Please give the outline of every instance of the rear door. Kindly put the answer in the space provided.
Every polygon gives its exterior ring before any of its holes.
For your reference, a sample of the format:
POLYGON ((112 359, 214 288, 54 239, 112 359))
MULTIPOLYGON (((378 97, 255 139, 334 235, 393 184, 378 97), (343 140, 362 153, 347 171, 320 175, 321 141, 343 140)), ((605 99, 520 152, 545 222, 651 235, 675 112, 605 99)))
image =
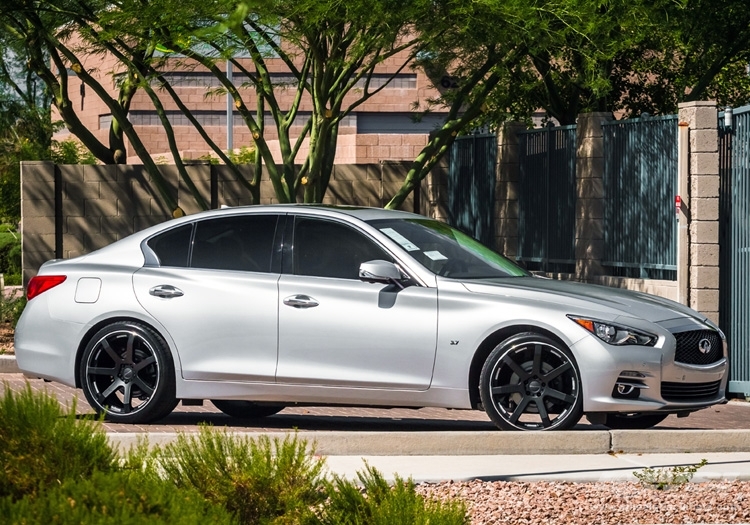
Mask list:
POLYGON ((279 269, 273 267, 273 255, 278 216, 247 214, 207 219, 157 236, 148 243, 160 260, 160 266, 144 267, 134 275, 133 283, 138 302, 166 328, 176 345, 184 379, 200 380, 274 381, 277 357, 277 314, 279 269))

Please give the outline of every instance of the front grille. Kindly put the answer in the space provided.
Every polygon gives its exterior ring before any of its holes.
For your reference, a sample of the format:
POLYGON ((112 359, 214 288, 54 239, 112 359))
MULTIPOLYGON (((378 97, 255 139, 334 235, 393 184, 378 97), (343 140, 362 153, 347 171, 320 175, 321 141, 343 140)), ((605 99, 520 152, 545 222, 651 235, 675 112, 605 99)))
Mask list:
POLYGON ((676 341, 676 350, 675 361, 680 363, 696 365, 705 365, 714 363, 722 359, 723 355, 723 346, 721 338, 717 332, 710 330, 698 330, 694 331, 681 332, 674 334, 676 341), (708 352, 703 353, 701 349, 711 348, 708 352))
POLYGON ((718 395, 720 385, 720 381, 706 383, 687 383, 665 382, 661 382, 661 394, 663 399, 667 401, 684 402, 689 402, 713 399, 718 395))

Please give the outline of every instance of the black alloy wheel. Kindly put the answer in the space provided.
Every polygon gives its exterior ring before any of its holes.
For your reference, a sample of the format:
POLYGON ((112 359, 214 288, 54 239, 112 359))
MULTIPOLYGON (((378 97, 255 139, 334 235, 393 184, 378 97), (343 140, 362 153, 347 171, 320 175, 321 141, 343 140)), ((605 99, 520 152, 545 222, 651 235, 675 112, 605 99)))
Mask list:
POLYGON ((176 407, 174 369, 171 355, 164 339, 149 327, 136 322, 122 321, 105 326, 92 337, 83 353, 80 366, 80 376, 83 391, 89 403, 97 413, 104 414, 107 420, 123 423, 144 423, 163 418, 176 407))
POLYGON ((656 426, 667 418, 669 414, 639 413, 607 413, 604 425, 612 429, 647 429, 656 426))
POLYGON ((490 419, 500 428, 506 430, 550 430, 569 429, 579 421, 582 415, 582 397, 580 375, 573 357, 570 351, 548 337, 533 333, 523 333, 511 337, 499 344, 489 355, 481 371, 479 387, 482 404, 490 419))
POLYGON ((250 401, 236 400, 212 400, 212 402, 220 411, 229 416, 242 419, 250 419, 267 417, 276 414, 286 407, 282 405, 272 405, 258 404, 250 401))

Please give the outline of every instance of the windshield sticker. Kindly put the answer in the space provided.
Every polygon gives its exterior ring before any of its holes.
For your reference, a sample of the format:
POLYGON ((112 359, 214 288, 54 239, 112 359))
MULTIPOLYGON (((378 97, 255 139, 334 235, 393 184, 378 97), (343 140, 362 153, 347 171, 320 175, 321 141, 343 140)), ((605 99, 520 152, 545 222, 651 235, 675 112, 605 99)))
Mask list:
POLYGON ((429 258, 434 261, 438 261, 447 260, 448 258, 438 251, 425 251, 424 254, 429 258))
POLYGON ((420 250, 417 246, 395 230, 391 228, 385 228, 380 231, 402 246, 406 250, 410 252, 420 250))

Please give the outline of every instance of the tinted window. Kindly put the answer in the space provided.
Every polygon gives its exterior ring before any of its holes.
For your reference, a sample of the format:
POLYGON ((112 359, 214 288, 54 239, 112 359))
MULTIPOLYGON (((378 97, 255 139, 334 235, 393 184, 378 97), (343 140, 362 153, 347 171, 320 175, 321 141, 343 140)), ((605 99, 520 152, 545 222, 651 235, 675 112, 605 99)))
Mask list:
POLYGON ((270 272, 274 237, 276 228, 277 215, 247 215, 211 219, 197 222, 190 267, 212 269, 263 272, 270 272))
POLYGON ((151 248, 158 258, 161 266, 186 267, 188 264, 188 258, 192 225, 188 224, 169 230, 150 239, 147 244, 151 248))
POLYGON ((294 247, 295 274, 311 276, 353 279, 359 279, 359 267, 361 263, 372 260, 393 260, 391 256, 363 234, 347 226, 329 221, 309 219, 298 219, 295 226, 294 247))

